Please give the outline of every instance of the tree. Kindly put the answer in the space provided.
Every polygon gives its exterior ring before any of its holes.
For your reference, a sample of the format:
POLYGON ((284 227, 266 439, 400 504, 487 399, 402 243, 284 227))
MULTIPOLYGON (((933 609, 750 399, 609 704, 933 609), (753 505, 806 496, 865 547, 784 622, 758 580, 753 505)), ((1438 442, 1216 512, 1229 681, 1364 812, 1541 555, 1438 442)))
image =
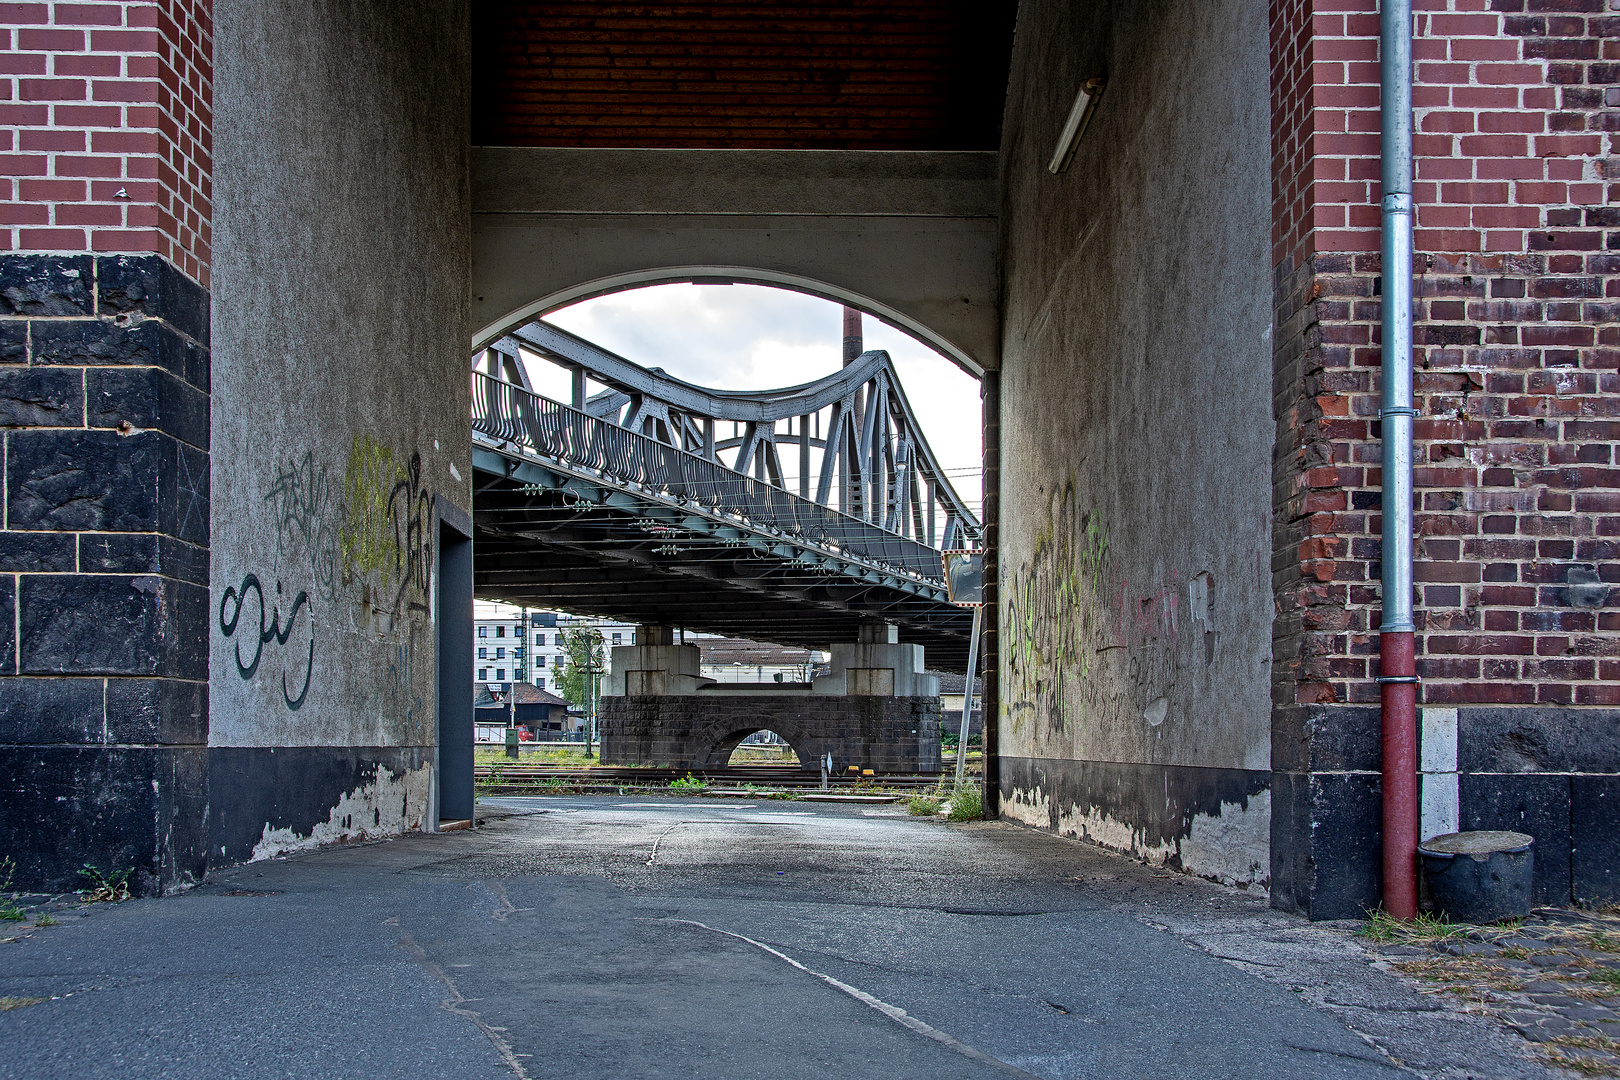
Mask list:
POLYGON ((603 635, 595 627, 577 626, 564 630, 561 637, 563 667, 557 676, 556 686, 561 696, 590 713, 593 693, 599 699, 604 665, 603 635))

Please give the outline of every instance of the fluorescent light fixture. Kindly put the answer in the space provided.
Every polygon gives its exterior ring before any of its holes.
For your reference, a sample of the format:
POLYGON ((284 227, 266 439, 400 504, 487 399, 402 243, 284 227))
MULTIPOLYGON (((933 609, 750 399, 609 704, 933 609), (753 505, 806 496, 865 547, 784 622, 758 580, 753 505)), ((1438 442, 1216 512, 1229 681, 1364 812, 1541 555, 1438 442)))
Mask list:
POLYGON ((1105 80, 1101 78, 1088 79, 1076 97, 1069 113, 1048 168, 1051 173, 1060 174, 1067 169, 1090 122, 1105 86, 1105 80))

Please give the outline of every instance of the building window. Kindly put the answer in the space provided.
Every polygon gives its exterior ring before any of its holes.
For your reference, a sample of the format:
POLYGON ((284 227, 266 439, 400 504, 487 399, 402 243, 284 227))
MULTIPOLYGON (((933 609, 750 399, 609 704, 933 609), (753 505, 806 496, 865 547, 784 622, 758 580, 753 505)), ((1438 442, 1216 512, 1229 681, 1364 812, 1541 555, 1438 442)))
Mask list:
POLYGON ((497 668, 497 681, 505 681, 506 677, 506 669, 502 668, 497 668))
POLYGON ((544 677, 536 679, 535 684, 538 688, 544 690, 546 685, 546 681, 544 677))
POLYGON ((488 638, 488 626, 478 626, 478 636, 481 638, 488 638))
POLYGON ((487 659, 487 647, 480 646, 478 649, 478 658, 483 659, 487 659))
POLYGON ((505 647, 497 647, 495 651, 496 659, 505 658, 505 647))
POLYGON ((613 645, 620 645, 622 641, 622 634, 617 632, 611 634, 612 636, 611 641, 613 645))
POLYGON ((546 656, 543 653, 536 658, 536 666, 539 667, 544 668, 546 664, 546 656))
POLYGON ((496 626, 496 637, 500 638, 505 636, 505 626, 496 626))
POLYGON ((488 677, 488 668, 480 668, 478 674, 478 681, 487 681, 488 677))
POLYGON ((514 647, 513 654, 514 658, 518 659, 522 659, 524 655, 524 650, 522 646, 514 647))
POLYGON ((537 646, 545 646, 545 635, 542 633, 536 633, 534 644, 537 646))

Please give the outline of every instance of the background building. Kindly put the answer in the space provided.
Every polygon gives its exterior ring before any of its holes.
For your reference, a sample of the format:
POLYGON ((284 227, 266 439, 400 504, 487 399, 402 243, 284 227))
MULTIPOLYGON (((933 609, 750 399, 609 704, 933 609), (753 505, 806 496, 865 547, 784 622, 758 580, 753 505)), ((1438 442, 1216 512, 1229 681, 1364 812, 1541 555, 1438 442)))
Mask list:
POLYGON ((687 641, 698 645, 701 652, 701 675, 722 683, 764 683, 771 682, 804 683, 827 670, 828 656, 827 652, 713 635, 687 635, 687 641))
POLYGON ((634 644, 635 624, 555 612, 519 608, 509 605, 481 600, 475 602, 474 637, 474 674, 476 684, 493 692, 510 690, 513 683, 525 683, 540 690, 555 691, 557 672, 562 663, 561 635, 568 629, 580 626, 595 627, 603 636, 604 668, 610 667, 612 646, 634 644))

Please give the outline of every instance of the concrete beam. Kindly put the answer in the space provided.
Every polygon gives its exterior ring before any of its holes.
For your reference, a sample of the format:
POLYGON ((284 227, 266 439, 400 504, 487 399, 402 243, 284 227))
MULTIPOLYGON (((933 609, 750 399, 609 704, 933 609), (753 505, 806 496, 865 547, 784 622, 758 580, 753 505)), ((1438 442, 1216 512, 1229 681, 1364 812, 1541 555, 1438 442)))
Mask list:
POLYGON ((998 154, 983 152, 912 152, 592 149, 477 147, 472 151, 474 349, 482 347, 522 322, 581 299, 640 285, 678 281, 754 282, 781 286, 851 304, 922 339, 974 374, 999 367, 998 154))

